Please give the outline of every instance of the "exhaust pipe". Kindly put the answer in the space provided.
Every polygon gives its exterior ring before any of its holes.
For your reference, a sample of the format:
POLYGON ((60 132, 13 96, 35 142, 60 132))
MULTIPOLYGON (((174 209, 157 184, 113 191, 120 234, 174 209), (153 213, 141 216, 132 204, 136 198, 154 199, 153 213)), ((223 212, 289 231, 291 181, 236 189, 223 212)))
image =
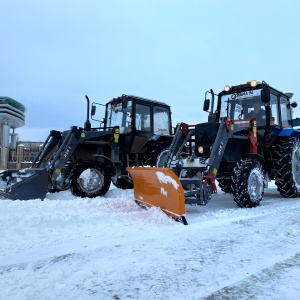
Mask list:
POLYGON ((91 130, 91 124, 89 118, 90 105, 90 101, 87 95, 85 95, 85 96, 87 100, 87 115, 86 122, 84 124, 84 130, 89 131, 91 130))

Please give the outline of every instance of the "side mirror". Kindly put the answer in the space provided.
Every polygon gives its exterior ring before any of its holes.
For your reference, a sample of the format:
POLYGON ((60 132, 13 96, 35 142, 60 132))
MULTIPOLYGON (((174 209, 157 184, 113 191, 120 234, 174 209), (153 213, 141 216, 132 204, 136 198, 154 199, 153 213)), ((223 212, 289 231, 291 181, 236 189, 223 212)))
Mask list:
POLYGON ((96 113, 96 106, 94 105, 92 105, 91 112, 91 116, 94 116, 96 113))
POLYGON ((210 99, 205 99, 204 102, 203 107, 203 111, 208 111, 210 107, 210 99))
POLYGON ((292 108, 293 108, 297 107, 297 103, 295 102, 293 102, 290 104, 292 108))
POLYGON ((269 103, 270 101, 270 91, 267 89, 263 89, 261 92, 261 98, 262 102, 269 103))

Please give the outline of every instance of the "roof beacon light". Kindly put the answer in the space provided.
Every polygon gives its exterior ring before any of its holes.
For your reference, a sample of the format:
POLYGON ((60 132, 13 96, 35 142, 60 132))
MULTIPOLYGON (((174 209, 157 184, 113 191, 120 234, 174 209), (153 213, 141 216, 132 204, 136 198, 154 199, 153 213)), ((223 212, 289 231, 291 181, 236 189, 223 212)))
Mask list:
POLYGON ((230 90, 230 86, 228 85, 227 84, 224 88, 224 91, 229 91, 230 90))
POLYGON ((259 83, 255 80, 252 80, 250 84, 252 87, 256 87, 258 84, 259 83))
POLYGON ((252 87, 256 87, 258 84, 257 80, 253 80, 246 83, 252 87))

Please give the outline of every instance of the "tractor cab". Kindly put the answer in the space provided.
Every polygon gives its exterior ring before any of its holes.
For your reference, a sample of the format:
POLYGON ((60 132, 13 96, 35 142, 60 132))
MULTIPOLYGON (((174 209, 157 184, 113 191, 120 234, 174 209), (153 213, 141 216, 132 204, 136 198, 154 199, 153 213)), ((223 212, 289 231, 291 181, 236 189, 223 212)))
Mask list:
POLYGON ((221 122, 226 118, 230 119, 234 125, 234 130, 237 135, 248 135, 249 121, 255 119, 258 135, 259 150, 267 150, 271 145, 272 138, 276 136, 283 129, 292 128, 292 108, 297 106, 296 102, 291 102, 293 92, 282 92, 270 86, 265 82, 259 82, 255 80, 246 83, 233 86, 226 85, 223 91, 218 94, 218 100, 214 108, 214 96, 213 91, 207 92, 211 94, 212 99, 206 99, 204 103, 204 110, 208 111, 210 109, 209 119, 216 123, 221 122))
POLYGON ((129 133, 133 130, 144 132, 150 132, 154 134, 172 134, 172 130, 170 106, 163 103, 139 97, 134 96, 122 95, 121 97, 115 98, 106 104, 105 123, 105 128, 109 127, 120 126, 120 134, 129 133))
POLYGON ((292 128, 292 115, 291 108, 297 106, 296 102, 291 103, 291 99, 294 93, 288 92, 281 92, 273 88, 264 82, 260 83, 255 80, 235 86, 225 86, 224 90, 218 96, 218 100, 216 113, 216 117, 219 121, 221 118, 228 117, 233 120, 255 118, 257 122, 258 127, 263 127, 275 125, 281 128, 292 128))
POLYGON ((247 156, 254 156, 269 168, 269 178, 276 178, 274 163, 274 156, 273 149, 283 137, 298 136, 300 133, 293 131, 292 109, 298 105, 294 102, 290 102, 294 93, 280 91, 272 87, 265 82, 258 82, 254 80, 243 84, 232 86, 227 85, 217 96, 216 106, 214 107, 214 94, 212 90, 206 93, 204 104, 204 110, 209 112, 208 123, 196 124, 195 133, 196 145, 194 154, 204 160, 211 156, 212 147, 219 143, 223 152, 218 171, 218 180, 222 182, 229 179, 237 162, 247 156), (221 130, 223 124, 225 124, 226 130, 221 130), (226 149, 224 150, 224 143, 223 138, 226 142, 226 149), (211 94, 211 98, 207 97, 207 94, 211 94))
MULTIPOLYGON (((172 133, 171 111, 170 106, 164 103, 135 96, 122 94, 123 95, 113 99, 106 104, 105 117, 102 122, 104 130, 115 127, 119 127, 120 139, 125 152, 136 153, 142 153, 148 151, 148 142, 154 142, 160 139, 166 140, 164 139, 170 140, 172 133)), ((93 103, 92 111, 95 115, 95 104, 99 103, 93 103)))

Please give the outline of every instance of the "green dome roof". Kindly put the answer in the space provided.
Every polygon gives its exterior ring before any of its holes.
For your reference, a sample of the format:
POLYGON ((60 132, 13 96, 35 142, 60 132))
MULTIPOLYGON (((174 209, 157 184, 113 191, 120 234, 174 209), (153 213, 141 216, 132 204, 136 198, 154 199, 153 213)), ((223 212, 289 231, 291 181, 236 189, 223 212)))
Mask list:
POLYGON ((18 109, 24 113, 25 113, 26 109, 26 107, 24 105, 17 101, 9 97, 5 96, 0 96, 0 104, 8 104, 17 109, 18 109))

